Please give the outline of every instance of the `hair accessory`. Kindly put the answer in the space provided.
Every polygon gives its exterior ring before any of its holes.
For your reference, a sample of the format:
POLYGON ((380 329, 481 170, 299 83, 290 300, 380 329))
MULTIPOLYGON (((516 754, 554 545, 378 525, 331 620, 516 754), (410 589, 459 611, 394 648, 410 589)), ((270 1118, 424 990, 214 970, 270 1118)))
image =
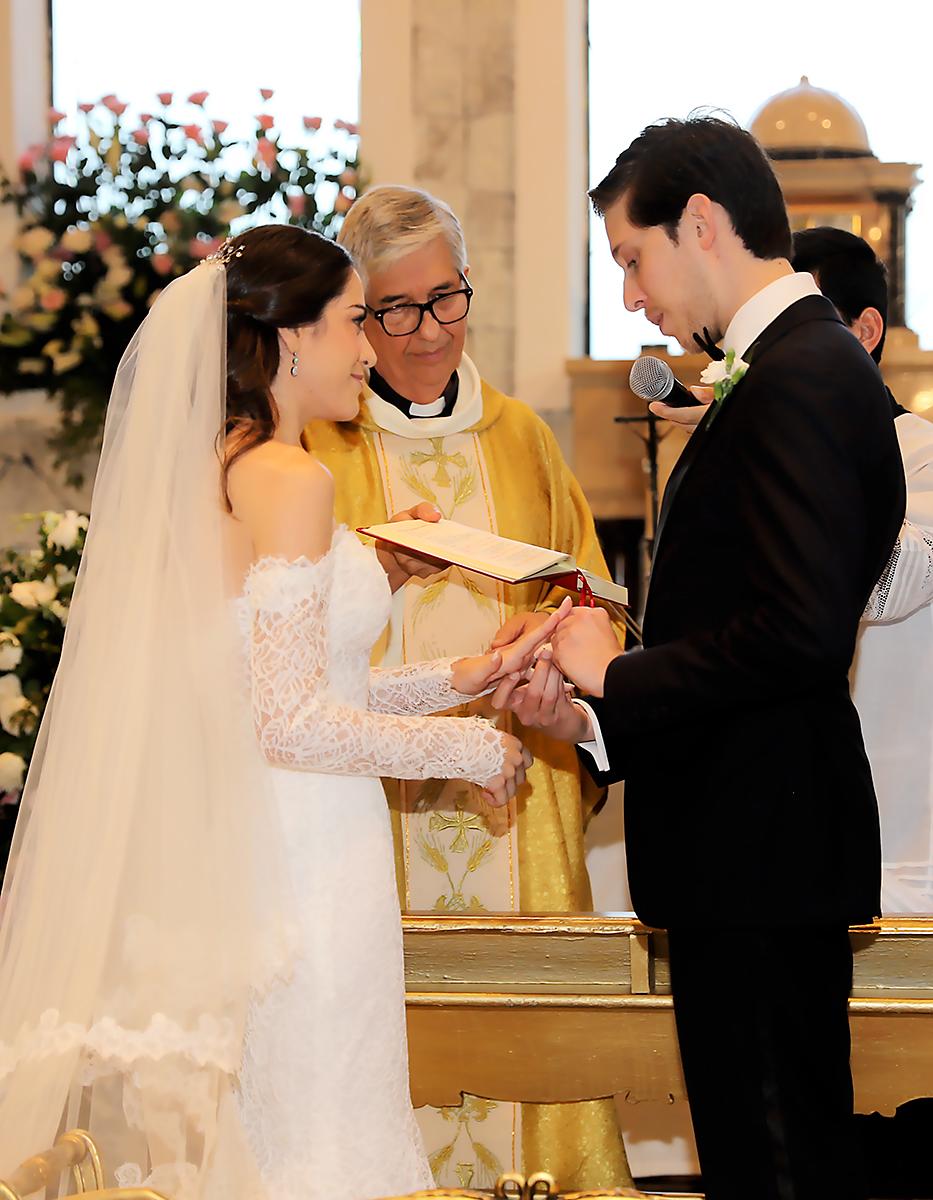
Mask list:
POLYGON ((232 259, 241 257, 244 251, 244 247, 235 243, 229 235, 224 240, 218 249, 204 260, 210 262, 216 262, 226 268, 232 259))
POLYGON ((292 357, 292 364, 290 368, 290 373, 294 378, 298 373, 298 363, 299 361, 297 352, 293 352, 292 357))

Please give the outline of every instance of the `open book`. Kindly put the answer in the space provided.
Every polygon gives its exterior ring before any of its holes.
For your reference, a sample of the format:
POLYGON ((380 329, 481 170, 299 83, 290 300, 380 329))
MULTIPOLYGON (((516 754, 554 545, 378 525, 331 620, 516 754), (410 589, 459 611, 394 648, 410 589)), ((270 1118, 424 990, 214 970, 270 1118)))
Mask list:
POLYGON ((549 549, 505 538, 446 519, 435 522, 409 520, 362 527, 359 533, 410 551, 417 555, 451 564, 513 584, 545 580, 579 593, 584 604, 596 597, 621 606, 627 603, 628 593, 625 587, 596 576, 580 568, 571 556, 549 549))

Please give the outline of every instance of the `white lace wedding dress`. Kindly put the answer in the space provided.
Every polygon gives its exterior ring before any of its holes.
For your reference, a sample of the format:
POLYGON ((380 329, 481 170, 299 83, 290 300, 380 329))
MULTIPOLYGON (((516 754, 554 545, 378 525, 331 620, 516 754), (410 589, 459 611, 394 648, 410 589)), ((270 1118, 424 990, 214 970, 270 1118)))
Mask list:
POLYGON ((370 671, 370 652, 390 613, 390 594, 386 578, 373 552, 342 528, 327 555, 317 562, 264 559, 252 566, 237 607, 249 660, 254 719, 287 840, 301 942, 294 975, 252 1008, 239 1089, 239 1112, 269 1200, 369 1200, 434 1186, 410 1103, 405 1022, 401 929, 389 816, 379 775, 413 778, 458 777, 484 782, 499 772, 504 754, 496 729, 482 720, 416 716, 449 708, 466 699, 452 690, 449 661, 418 664, 391 671, 370 671))

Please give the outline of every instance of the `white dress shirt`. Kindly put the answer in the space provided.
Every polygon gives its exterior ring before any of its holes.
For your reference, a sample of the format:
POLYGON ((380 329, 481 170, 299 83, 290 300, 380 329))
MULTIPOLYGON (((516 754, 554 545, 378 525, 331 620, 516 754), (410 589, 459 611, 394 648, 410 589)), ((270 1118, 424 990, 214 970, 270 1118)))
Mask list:
POLYGON ((882 910, 886 913, 933 913, 933 631, 933 424, 913 413, 903 413, 894 422, 904 463, 907 488, 907 515, 890 560, 867 604, 850 675, 853 699, 858 710, 879 804, 882 850, 882 910))

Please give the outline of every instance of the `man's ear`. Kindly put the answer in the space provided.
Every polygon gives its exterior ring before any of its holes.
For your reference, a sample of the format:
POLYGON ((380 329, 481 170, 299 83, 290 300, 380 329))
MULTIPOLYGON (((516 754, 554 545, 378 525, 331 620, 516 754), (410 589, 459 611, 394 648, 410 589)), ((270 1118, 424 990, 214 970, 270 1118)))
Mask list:
POLYGON ((464 278, 469 279, 470 269, 469 264, 466 264, 462 270, 462 274, 464 278))
POLYGON ((877 347, 884 333, 884 321, 879 311, 873 307, 866 307, 852 323, 849 328, 869 354, 877 347))
POLYGON ((709 197, 702 193, 695 193, 688 199, 681 221, 679 241, 685 239, 696 240, 702 249, 709 250, 715 242, 717 218, 713 203, 709 197))

